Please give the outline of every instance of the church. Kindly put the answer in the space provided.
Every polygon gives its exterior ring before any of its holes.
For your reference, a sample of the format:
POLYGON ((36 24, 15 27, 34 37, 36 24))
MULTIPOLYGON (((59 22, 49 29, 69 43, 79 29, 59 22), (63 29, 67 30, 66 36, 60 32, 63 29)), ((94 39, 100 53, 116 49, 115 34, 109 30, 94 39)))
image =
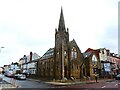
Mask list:
POLYGON ((71 79, 69 78, 80 79, 84 77, 82 76, 86 76, 86 69, 84 59, 84 57, 75 40, 69 41, 69 30, 70 29, 66 28, 64 18, 63 11, 61 7, 61 11, 59 20, 59 24, 57 29, 55 29, 55 45, 54 47, 49 49, 41 58, 38 62, 38 71, 37 69, 38 77, 39 77, 58 79, 71 79))

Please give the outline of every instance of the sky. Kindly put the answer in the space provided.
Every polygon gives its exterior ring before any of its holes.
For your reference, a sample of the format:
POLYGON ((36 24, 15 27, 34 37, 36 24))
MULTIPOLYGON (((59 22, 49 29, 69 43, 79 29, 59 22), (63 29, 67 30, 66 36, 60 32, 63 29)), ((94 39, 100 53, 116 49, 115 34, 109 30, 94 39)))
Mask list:
POLYGON ((120 0, 0 0, 0 47, 5 47, 0 49, 0 66, 11 64, 13 62, 18 62, 20 58, 21 58, 25 55, 29 55, 30 51, 34 53, 36 53, 40 56, 42 56, 49 48, 53 48, 55 45, 55 28, 58 28, 61 6, 63 9, 63 11, 65 23, 66 28, 69 28, 69 37, 71 42, 74 38, 82 53, 83 52, 88 48, 98 49, 99 48, 106 48, 113 52, 117 54, 118 52, 118 1, 120 0))

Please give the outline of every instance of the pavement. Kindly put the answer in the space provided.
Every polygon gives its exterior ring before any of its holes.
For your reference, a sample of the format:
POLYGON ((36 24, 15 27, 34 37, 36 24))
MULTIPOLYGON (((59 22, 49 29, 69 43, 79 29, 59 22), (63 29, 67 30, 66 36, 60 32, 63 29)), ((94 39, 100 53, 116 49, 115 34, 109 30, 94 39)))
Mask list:
MULTIPOLYGON (((44 78, 38 79, 27 78, 27 80, 36 81, 36 82, 48 84, 54 86, 69 86, 73 85, 86 84, 93 84, 97 82, 94 80, 89 80, 91 79, 87 80, 82 80, 78 79, 74 80, 52 80, 44 79, 46 80, 42 79, 44 78)), ((111 82, 115 80, 113 79, 98 79, 98 83, 105 82, 111 82)), ((13 86, 11 87, 17 87, 15 88, 20 87, 14 83, 12 83, 12 82, 8 80, 7 82, 13 86)))
POLYGON ((0 83, 0 90, 4 88, 15 88, 17 87, 8 82, 4 80, 3 79, 0 83))
MULTIPOLYGON (((4 80, 2 75, 1 77, 0 75, 0 88, 17 88, 20 87, 16 84, 16 80, 12 78, 9 79, 11 80, 4 80)), ((1 90, 2 89, 0 89, 0 90, 1 90)))
POLYGON ((85 84, 91 84, 105 82, 111 82, 115 80, 113 79, 99 79, 97 83, 95 80, 74 80, 76 81, 68 80, 64 81, 58 80, 44 81, 43 80, 29 79, 29 78, 26 80, 32 80, 33 81, 40 82, 52 85, 57 86, 68 86, 72 85, 85 84))

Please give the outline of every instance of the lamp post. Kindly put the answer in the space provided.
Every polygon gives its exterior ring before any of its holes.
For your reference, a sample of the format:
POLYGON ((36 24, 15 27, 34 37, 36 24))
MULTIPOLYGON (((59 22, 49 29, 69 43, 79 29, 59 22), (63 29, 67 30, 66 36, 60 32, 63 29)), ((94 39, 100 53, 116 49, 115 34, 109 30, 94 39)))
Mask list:
POLYGON ((5 47, 3 47, 0 48, 0 54, 2 49, 3 48, 5 47))
POLYGON ((0 47, 0 54, 2 50, 2 48, 3 48, 5 47, 0 47))
MULTIPOLYGON (((1 79, 0 82, 1 86, 0 84, 0 90, 2 90, 2 82, 3 78, 0 78, 1 79)), ((3 48, 5 47, 0 47, 0 54, 2 49, 3 48)))

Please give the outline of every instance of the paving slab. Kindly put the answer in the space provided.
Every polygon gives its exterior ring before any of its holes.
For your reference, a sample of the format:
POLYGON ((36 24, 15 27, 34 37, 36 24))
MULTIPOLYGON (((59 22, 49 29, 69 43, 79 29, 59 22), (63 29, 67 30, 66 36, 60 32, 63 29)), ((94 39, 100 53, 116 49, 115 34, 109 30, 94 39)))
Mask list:
POLYGON ((4 88, 16 88, 16 86, 11 84, 11 83, 8 82, 4 80, 3 79, 0 83, 0 90, 4 88))

